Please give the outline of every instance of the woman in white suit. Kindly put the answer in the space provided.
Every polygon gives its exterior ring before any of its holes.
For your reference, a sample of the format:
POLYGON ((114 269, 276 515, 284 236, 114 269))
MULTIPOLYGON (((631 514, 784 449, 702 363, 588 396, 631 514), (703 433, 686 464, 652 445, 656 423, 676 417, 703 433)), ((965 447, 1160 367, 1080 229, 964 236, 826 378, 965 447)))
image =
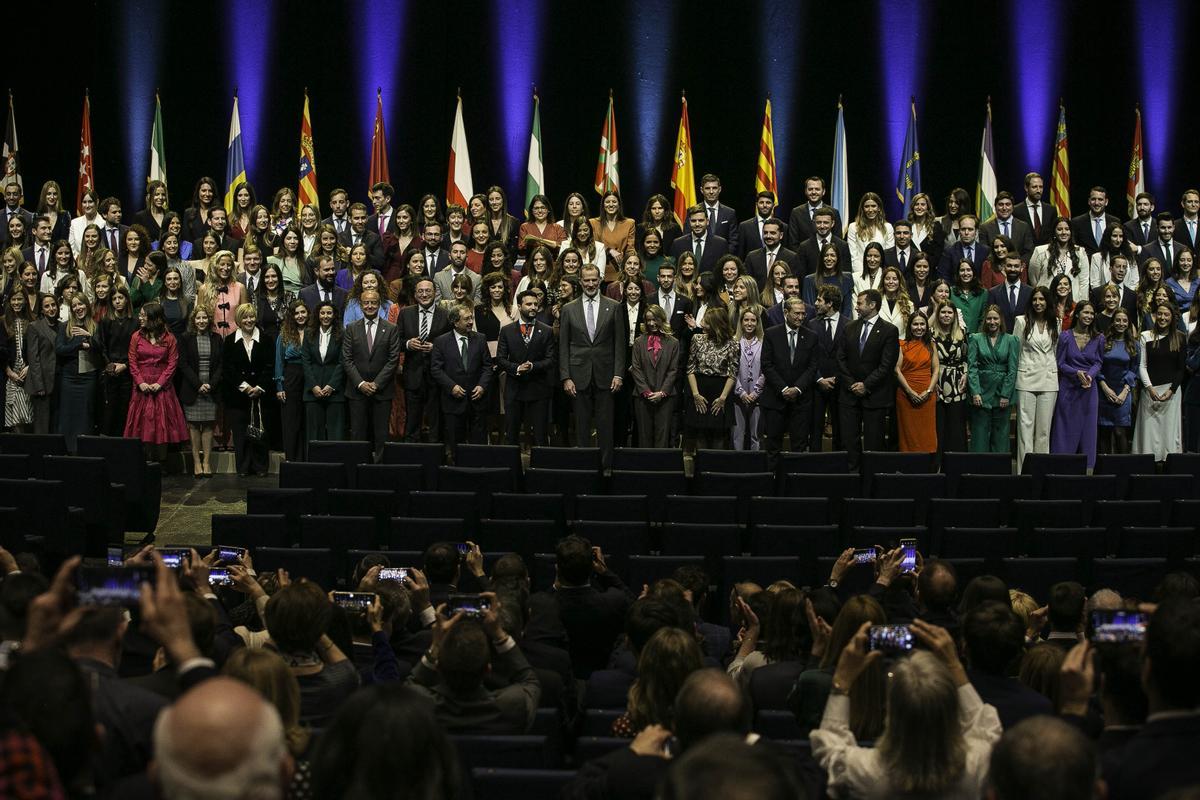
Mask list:
POLYGON ((1017 471, 1020 472, 1024 457, 1029 453, 1048 453, 1050 432, 1058 390, 1058 372, 1056 357, 1056 344, 1058 340, 1058 324, 1049 290, 1044 286, 1037 286, 1032 291, 1028 313, 1015 318, 1013 334, 1020 346, 1016 383, 1016 398, 1018 410, 1017 443, 1017 471))
POLYGON ((883 271, 881 282, 882 304, 879 310, 879 317, 896 326, 900 332, 900 338, 904 340, 907 329, 908 321, 914 310, 903 276, 898 267, 888 266, 883 271))
POLYGON ((864 252, 868 243, 874 242, 880 244, 885 249, 894 246, 893 227, 885 220, 881 197, 873 192, 867 192, 860 201, 855 220, 849 224, 846 235, 846 241, 850 251, 852 270, 858 270, 862 268, 864 252))
POLYGON ((1052 279, 1060 274, 1066 274, 1071 278, 1072 294, 1077 302, 1089 297, 1090 288, 1089 283, 1090 263, 1084 248, 1075 244, 1069 221, 1061 217, 1056 223, 1053 237, 1050 243, 1036 247, 1030 258, 1028 272, 1031 286, 1049 286, 1052 279))
MULTIPOLYGON (((861 269, 853 272, 853 288, 855 296, 869 289, 875 289, 882 292, 883 265, 883 246, 876 242, 869 242, 866 246, 861 261, 861 269)), ((853 314, 857 319, 857 310, 855 306, 853 314)))

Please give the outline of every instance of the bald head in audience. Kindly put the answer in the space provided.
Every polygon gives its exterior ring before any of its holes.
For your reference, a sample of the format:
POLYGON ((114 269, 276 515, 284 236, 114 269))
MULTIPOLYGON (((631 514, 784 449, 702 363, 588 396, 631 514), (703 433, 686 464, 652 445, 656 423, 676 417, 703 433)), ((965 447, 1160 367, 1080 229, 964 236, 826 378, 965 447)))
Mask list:
POLYGON ((1019 723, 1008 731, 992 750, 987 795, 988 800, 1089 800, 1106 797, 1105 784, 1099 779, 1098 762, 1094 746, 1076 729, 1055 717, 1035 716, 1019 723))
POLYGON ((676 697, 675 710, 675 733, 684 752, 710 735, 718 733, 748 734, 751 726, 751 711, 745 695, 727 673, 716 669, 702 669, 693 673, 685 680, 676 697))

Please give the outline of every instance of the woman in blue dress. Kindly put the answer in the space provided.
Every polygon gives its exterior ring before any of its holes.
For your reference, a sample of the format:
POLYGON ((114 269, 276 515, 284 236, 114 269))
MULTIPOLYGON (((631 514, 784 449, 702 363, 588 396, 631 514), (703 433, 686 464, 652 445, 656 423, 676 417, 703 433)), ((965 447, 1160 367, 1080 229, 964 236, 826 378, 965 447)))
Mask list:
POLYGON ((1100 392, 1098 417, 1099 433, 1099 453, 1130 454, 1133 396, 1137 381, 1137 366, 1139 362, 1139 348, 1138 341, 1126 310, 1118 307, 1104 336, 1105 343, 1098 380, 1100 392))

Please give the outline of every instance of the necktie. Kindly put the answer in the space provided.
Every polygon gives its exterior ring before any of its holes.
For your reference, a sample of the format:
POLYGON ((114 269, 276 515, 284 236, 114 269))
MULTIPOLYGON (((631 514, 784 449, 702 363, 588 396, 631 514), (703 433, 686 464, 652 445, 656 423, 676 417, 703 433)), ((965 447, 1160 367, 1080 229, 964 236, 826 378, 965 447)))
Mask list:
POLYGON ((710 206, 708 209, 709 215, 709 225, 710 229, 715 229, 717 221, 717 216, 716 209, 710 206))
POLYGON ((1031 214, 1035 237, 1040 237, 1041 225, 1039 209, 1038 205, 1031 206, 1031 214))
POLYGON ((429 312, 423 309, 421 312, 420 334, 419 338, 423 340, 428 339, 429 329, 429 312))
POLYGON ((117 244, 117 230, 112 228, 108 229, 109 236, 109 240, 110 244, 109 249, 114 251, 114 252, 118 249, 117 244))
POLYGON ((1173 264, 1172 259, 1171 246, 1169 241, 1163 244, 1165 266, 1164 264, 1165 270, 1169 270, 1173 264))
POLYGON ((330 301, 330 295, 328 290, 323 289, 321 290, 322 296, 322 301, 325 302, 330 301))
POLYGON ((1189 236, 1193 246, 1196 244, 1196 220, 1189 220, 1187 223, 1189 231, 1189 236))
POLYGON ((588 298, 586 301, 586 323, 589 339, 594 339, 596 327, 595 320, 595 298, 588 298))
POLYGON ((520 328, 522 337, 525 343, 528 344, 530 336, 530 327, 527 323, 522 323, 520 328))
POLYGON ((862 353, 870 331, 871 325, 871 321, 863 321, 862 330, 859 343, 859 352, 862 353))
POLYGON ((809 206, 810 220, 812 220, 815 218, 815 214, 816 208, 811 205, 809 206))
POLYGON ((775 252, 767 252, 767 266, 768 278, 775 259, 775 252))
POLYGON ((1010 236, 1010 222, 1007 220, 1005 220, 1001 223, 1003 227, 1003 235, 1007 237, 1010 236))
POLYGON ((379 220, 379 233, 381 237, 386 230, 387 220, 383 215, 380 215, 379 220))
POLYGON ((822 248, 827 244, 828 244, 828 238, 822 238, 820 241, 819 247, 822 248))
POLYGON ((369 354, 373 353, 374 337, 374 319, 369 319, 366 323, 366 330, 368 349, 369 354))
POLYGON ((663 306, 666 315, 669 321, 673 313, 673 297, 670 293, 663 296, 663 306))
POLYGON ((334 219, 337 227, 337 231, 340 235, 345 232, 345 219, 334 219))
POLYGON ((361 234, 355 233, 352 238, 352 244, 355 245, 359 244, 361 241, 361 234))
POLYGON ((693 253, 698 266, 698 269, 702 260, 703 250, 703 239, 697 239, 694 244, 693 253))
POLYGON ((789 360, 794 361, 796 346, 796 341, 797 331, 793 329, 789 329, 789 360))
POLYGON ((900 251, 899 265, 901 272, 906 272, 907 256, 907 251, 900 251))
POLYGON ((1150 223, 1146 222, 1142 224, 1143 236, 1143 241, 1148 241, 1149 225, 1150 223))
POLYGON ((44 272, 46 268, 46 251, 44 247, 39 248, 38 265, 39 273, 44 272))
POLYGON ((1096 218, 1094 221, 1094 235, 1095 241, 1098 245, 1101 243, 1103 232, 1102 218, 1096 218))
POLYGON ((1015 312, 1017 308, 1017 299, 1018 289, 1017 285, 1010 285, 1010 309, 1015 312))
POLYGON ((467 345, 468 339, 464 336, 460 336, 460 355, 465 369, 467 362, 467 345))
POLYGON ((973 245, 965 245, 963 251, 965 259, 973 263, 973 245))
POLYGON ((248 275, 246 280, 247 290, 248 294, 252 294, 254 291, 256 283, 255 282, 255 275, 248 275))
POLYGON ((826 317, 824 321, 825 323, 825 330, 827 337, 832 338, 832 317, 826 317))

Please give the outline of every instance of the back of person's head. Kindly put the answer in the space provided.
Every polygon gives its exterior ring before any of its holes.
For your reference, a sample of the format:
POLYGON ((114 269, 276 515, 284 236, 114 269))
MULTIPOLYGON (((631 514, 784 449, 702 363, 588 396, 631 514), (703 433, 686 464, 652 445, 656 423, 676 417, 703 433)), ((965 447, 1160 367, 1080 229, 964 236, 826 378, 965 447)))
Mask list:
POLYGON ((1052 631, 1073 632, 1079 629, 1082 623, 1086 597, 1083 586, 1077 582, 1065 581, 1054 584, 1050 589, 1047 616, 1052 631))
POLYGON ((1062 663, 1065 657, 1065 652, 1062 648, 1050 643, 1043 643, 1034 646, 1024 653, 1018 672, 1018 678, 1022 684, 1044 695, 1057 707, 1060 693, 1060 672, 1062 663))
POLYGON ((675 699, 685 679, 702 666, 702 653, 693 633, 667 626, 653 635, 642 650, 638 660, 638 677, 629 692, 629 714, 635 729, 639 730, 651 724, 658 724, 671 728, 675 699))
POLYGON ((679 627, 687 629, 694 628, 696 620, 695 609, 687 595, 686 587, 672 579, 660 579, 649 587, 649 596, 663 601, 671 605, 675 610, 679 619, 679 627))
POLYGON ((1100 697, 1104 710, 1106 725, 1138 725, 1143 723, 1148 713, 1148 702, 1142 682, 1142 655, 1140 647, 1123 644, 1099 644, 1095 646, 1096 652, 1096 669, 1100 676, 1100 697))
POLYGON ((1167 574, 1154 590, 1153 599, 1155 603, 1162 604, 1175 600, 1195 600, 1200 597, 1200 581, 1190 573, 1177 571, 1167 574))
POLYGON ((974 578, 967 583, 962 592, 962 599, 959 610, 960 617, 965 616, 970 610, 984 602, 991 600, 1011 604, 1008 587, 1002 579, 992 575, 982 575, 974 578))
POLYGON ((808 599, 812 606, 815 614, 822 619, 831 624, 839 614, 842 604, 835 591, 826 586, 811 590, 808 594, 808 599))
POLYGON ((558 542, 555 552, 557 576, 560 584, 570 586, 582 586, 588 583, 593 573, 593 558, 590 545, 585 539, 574 535, 565 537, 558 542))
POLYGON ((154 727, 153 741, 157 777, 164 800, 275 800, 283 797, 290 777, 291 760, 287 752, 283 725, 275 708, 250 686, 232 678, 218 677, 202 682, 160 713, 154 727))
POLYGON ((493 583, 492 589, 495 593, 500 604, 498 615, 503 629, 519 640, 523 632, 527 621, 528 607, 528 593, 520 584, 516 584, 512 581, 505 581, 500 587, 493 583))
POLYGON ((80 654, 86 652, 92 652, 96 649, 117 649, 127 626, 123 609, 112 607, 95 607, 84 609, 77 623, 65 636, 64 640, 69 652, 80 654))
POLYGON ((1017 589, 1009 589, 1010 604, 1013 610, 1021 620, 1023 626, 1028 629, 1031 617, 1039 607, 1038 603, 1032 596, 1025 592, 1017 589))
POLYGON ((962 621, 962 637, 971 668, 991 675, 1004 676, 1010 675, 1024 648, 1024 626, 1016 613, 1003 603, 989 601, 971 610, 962 621))
POLYGON ((429 546, 424 555, 424 574, 430 584, 455 584, 459 576, 461 558, 456 545, 452 543, 438 542, 429 546))
POLYGON ((1094 611, 1116 611, 1124 608, 1124 602, 1120 594, 1113 589, 1103 588, 1098 590, 1088 597, 1085 604, 1085 613, 1088 617, 1094 611))
POLYGON ((277 711, 284 729, 289 751, 297 756, 304 752, 309 738, 307 730, 300 726, 300 689, 298 681, 280 655, 266 648, 238 648, 228 658, 223 668, 223 674, 246 684, 260 693, 277 711))
POLYGON ((807 630, 807 622, 803 603, 804 595, 800 590, 792 588, 777 592, 770 596, 765 620, 763 620, 762 633, 764 641, 764 653, 770 661, 796 660, 803 654, 802 646, 807 630), (797 622, 803 620, 802 625, 797 622))
POLYGON ((354 570, 351 583, 356 587, 360 586, 361 582, 371 568, 376 566, 385 567, 390 567, 391 563, 389 557, 381 553, 368 553, 360 559, 354 570))
POLYGON ((411 688, 394 684, 375 684, 355 692, 344 702, 315 747, 310 762, 313 796, 325 800, 368 798, 454 798, 460 796, 461 778, 456 751, 434 718, 430 701, 411 688))
POLYGON ((919 599, 929 612, 951 612, 957 603, 958 586, 957 573, 952 563, 941 559, 931 559, 926 562, 918 580, 919 599))
POLYGON ((206 656, 211 656, 215 639, 217 620, 216 612, 210 603, 195 593, 186 593, 184 597, 189 625, 194 642, 202 654, 206 656))
POLYGON ((723 800, 805 800, 807 795, 769 747, 747 744, 744 736, 733 734, 716 734, 706 739, 673 762, 660 788, 658 796, 662 800, 706 800, 719 797, 723 800))
POLYGON ((886 728, 876 746, 893 794, 931 795, 943 792, 957 784, 966 767, 966 745, 961 733, 957 687, 948 669, 936 656, 926 651, 917 651, 894 664, 887 699, 886 728))
POLYGON ((681 585, 690 593, 692 604, 699 614, 708 593, 710 580, 707 572, 699 565, 685 565, 677 568, 672 574, 672 578, 681 585))
POLYGON ((1143 673, 1147 691, 1152 703, 1152 710, 1181 709, 1193 709, 1200 705, 1200 646, 1200 603, 1193 601, 1173 601, 1159 606, 1152 616, 1147 630, 1145 656, 1147 662, 1143 673))
POLYGON ((822 667, 834 668, 843 649, 847 646, 864 622, 870 622, 875 625, 884 624, 886 620, 886 615, 878 601, 868 595, 856 595, 846 601, 831 624, 830 638, 821 663, 822 667))
POLYGON ((1088 800, 1101 795, 1097 794, 1098 760, 1093 745, 1075 728, 1056 718, 1042 715, 1025 719, 1008 730, 992 749, 988 779, 988 799, 993 800, 1088 800))
POLYGON ((392 625, 393 629, 399 629, 406 625, 412 613, 411 597, 406 589, 398 581, 378 581, 374 590, 380 599, 383 623, 392 625))
POLYGON ((715 668, 708 668, 695 671, 685 680, 675 699, 673 732, 679 741, 681 750, 685 752, 709 736, 719 733, 735 733, 744 737, 750 732, 752 709, 747 697, 728 674, 715 668))
POLYGON ((446 685, 453 691, 460 693, 471 692, 479 687, 490 666, 490 648, 486 635, 480 625, 471 621, 461 620, 446 633, 441 646, 438 663, 438 670, 446 685))
POLYGON ((509 578, 519 579, 528 586, 529 580, 528 568, 521 556, 515 553, 508 553, 501 556, 492 567, 492 577, 493 581, 509 578))
POLYGON ((631 650, 635 657, 639 657, 649 639, 662 628, 670 627, 681 628, 681 621, 675 607, 663 600, 652 597, 643 597, 632 603, 626 615, 624 630, 631 650))
POLYGON ((49 583, 45 577, 38 574, 21 571, 7 576, 0 585, 0 636, 3 640, 18 641, 24 637, 26 626, 26 617, 30 603, 35 597, 48 589, 49 583))
POLYGON ((307 580, 301 580, 282 587, 268 600, 266 608, 266 621, 271 640, 282 654, 303 654, 313 652, 322 634, 326 632, 332 615, 331 605, 325 592, 316 584, 307 580))

